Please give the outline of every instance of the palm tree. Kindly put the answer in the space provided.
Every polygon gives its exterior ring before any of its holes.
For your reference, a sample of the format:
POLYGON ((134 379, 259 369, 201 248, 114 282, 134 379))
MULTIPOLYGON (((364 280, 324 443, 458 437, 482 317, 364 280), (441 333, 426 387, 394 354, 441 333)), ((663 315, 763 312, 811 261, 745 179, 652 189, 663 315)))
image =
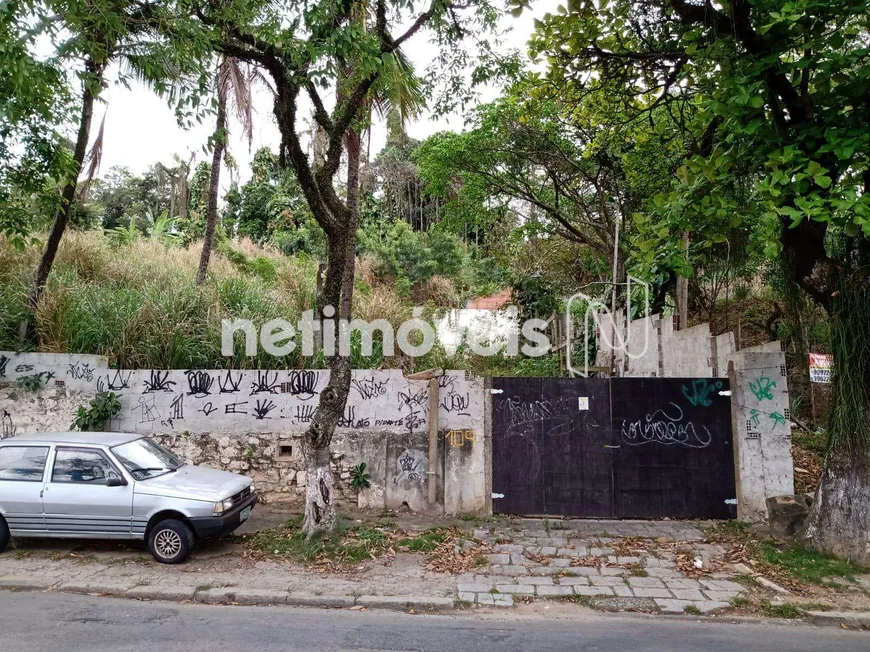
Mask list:
POLYGON ((105 70, 111 55, 97 59, 92 56, 86 56, 82 78, 81 109, 78 130, 73 152, 72 165, 62 188, 60 203, 55 212, 53 224, 39 263, 36 269, 28 297, 28 306, 30 315, 22 320, 19 335, 22 342, 35 335, 32 319, 38 306, 71 215, 79 177, 85 160, 92 122, 94 103, 103 88, 105 70))
MULTIPOLYGON (((425 104, 421 81, 416 75, 410 62, 401 50, 395 50, 390 58, 385 58, 385 65, 367 100, 368 119, 366 129, 370 129, 372 107, 376 110, 383 119, 391 118, 403 124, 408 120, 418 115, 425 104)), ((357 125, 348 129, 344 144, 347 155, 347 180, 346 184, 347 206, 354 217, 354 221, 350 228, 356 229, 358 221, 358 204, 360 184, 361 139, 361 131, 357 125)), ((346 266, 342 286, 347 289, 351 288, 354 282, 355 266, 353 260, 349 260, 346 266)), ((350 318, 352 291, 343 291, 343 303, 340 313, 343 318, 350 318)), ((355 258, 355 251, 347 251, 348 258, 355 258)), ((348 66, 347 78, 352 78, 352 67, 348 66)), ((340 87, 337 100, 342 101, 340 87)), ((364 15, 359 21, 364 23, 364 15)))
MULTIPOLYGON (((152 49, 150 36, 155 28, 151 21, 158 4, 123 2, 106 6, 92 3, 71 4, 60 14, 40 23, 41 28, 58 20, 64 24, 64 42, 56 46, 56 54, 62 58, 79 57, 84 61, 83 69, 79 72, 82 88, 77 136, 73 147, 72 162, 61 181, 60 202, 54 214, 53 224, 34 275, 28 297, 28 313, 19 325, 22 344, 29 339, 38 340, 33 320, 72 212, 83 167, 88 157, 87 146, 90 138, 94 105, 106 84, 105 73, 111 63, 120 60, 127 72, 153 88, 172 88, 179 83, 183 68, 197 65, 192 58, 183 66, 160 48, 152 49)), ((100 163, 105 117, 89 157, 90 166, 82 193, 86 192, 89 182, 100 163)))
POLYGON ((214 239, 218 215, 218 200, 221 166, 227 146, 227 107, 228 99, 232 99, 236 116, 242 126, 243 132, 250 148, 253 134, 253 106, 251 88, 258 80, 271 90, 270 86, 257 68, 248 65, 243 68, 238 59, 223 55, 220 59, 216 78, 217 86, 217 112, 215 130, 212 139, 214 148, 210 173, 207 206, 206 225, 200 262, 195 284, 201 285, 205 280, 212 251, 214 247, 214 239))
MULTIPOLYGON (((426 103, 421 81, 416 75, 410 62, 401 50, 396 50, 391 58, 385 59, 385 65, 368 99, 368 124, 366 129, 370 130, 372 108, 388 123, 403 125, 409 120, 418 116, 426 103)), ((347 193, 348 207, 355 211, 358 205, 360 164, 362 136, 359 128, 351 128, 345 140, 345 147, 348 159, 347 193)))

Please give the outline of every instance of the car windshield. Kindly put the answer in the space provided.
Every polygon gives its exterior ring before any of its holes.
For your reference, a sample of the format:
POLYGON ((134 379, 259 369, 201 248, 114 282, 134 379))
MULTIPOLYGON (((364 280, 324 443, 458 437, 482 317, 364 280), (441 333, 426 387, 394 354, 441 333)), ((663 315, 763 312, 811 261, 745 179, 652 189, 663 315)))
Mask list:
POLYGON ((122 445, 116 446, 111 449, 117 458, 133 476, 137 480, 145 480, 172 472, 183 466, 183 462, 174 454, 147 438, 142 438, 122 445))

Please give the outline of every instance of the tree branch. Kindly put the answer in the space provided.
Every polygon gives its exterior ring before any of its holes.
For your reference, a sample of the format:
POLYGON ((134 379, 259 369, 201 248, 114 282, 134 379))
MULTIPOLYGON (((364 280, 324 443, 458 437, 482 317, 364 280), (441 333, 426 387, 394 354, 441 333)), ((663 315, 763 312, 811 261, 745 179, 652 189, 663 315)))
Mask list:
POLYGON ((314 106, 314 117, 318 124, 323 128, 327 135, 331 134, 334 128, 333 123, 313 82, 309 80, 305 85, 306 91, 314 106))
MULTIPOLYGON (((700 24, 712 29, 721 34, 731 34, 749 53, 760 57, 771 54, 771 50, 763 38, 751 26, 751 5, 745 0, 731 0, 733 19, 715 8, 708 1, 703 5, 688 4, 685 0, 670 0, 670 4, 679 16, 684 24, 700 24)), ((812 104, 802 96, 781 70, 779 60, 765 68, 764 77, 765 83, 784 101, 792 123, 799 124, 810 121, 813 116, 812 104)))
POLYGON ((389 43, 389 49, 384 52, 392 52, 398 49, 405 42, 417 33, 434 15, 438 7, 442 2, 439 0, 433 0, 428 10, 418 16, 414 23, 410 26, 406 32, 396 39, 389 43))

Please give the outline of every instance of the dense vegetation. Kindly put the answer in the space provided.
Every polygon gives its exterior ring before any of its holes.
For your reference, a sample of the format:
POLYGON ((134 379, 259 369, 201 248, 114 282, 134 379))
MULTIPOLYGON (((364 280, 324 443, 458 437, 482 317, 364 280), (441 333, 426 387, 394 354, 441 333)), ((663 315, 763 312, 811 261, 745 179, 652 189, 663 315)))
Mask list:
MULTIPOLYGON (((257 246, 247 239, 221 242, 207 284, 199 289, 194 285, 199 249, 182 246, 174 236, 154 237, 135 231, 125 239, 95 231, 69 233, 63 243, 35 319, 41 350, 107 355, 113 364, 130 368, 275 368, 324 367, 324 358, 305 359, 298 350, 286 358, 276 358, 261 351, 254 357, 221 355, 221 319, 246 318, 259 325, 277 317, 296 322, 304 311, 314 307, 318 262, 307 254, 286 255, 272 245, 257 246)), ((427 317, 437 321, 442 308, 457 304, 464 295, 476 294, 474 267, 465 250, 457 242, 445 247, 458 266, 452 275, 435 274, 416 259, 430 255, 424 235, 415 232, 396 248, 381 244, 375 252, 361 254, 357 262, 357 297, 353 315, 366 320, 385 319, 396 327, 411 316, 412 304, 428 306, 427 317)), ((18 325, 26 309, 27 281, 39 255, 36 246, 18 250, 0 239, 0 350, 15 350, 18 345, 18 325)), ((488 362, 462 350, 451 356, 437 346, 431 355, 420 359, 384 359, 380 354, 364 359, 354 347, 353 364, 359 368, 402 366, 409 372, 435 366, 467 368, 482 373, 511 373, 516 361, 499 358, 488 362)))

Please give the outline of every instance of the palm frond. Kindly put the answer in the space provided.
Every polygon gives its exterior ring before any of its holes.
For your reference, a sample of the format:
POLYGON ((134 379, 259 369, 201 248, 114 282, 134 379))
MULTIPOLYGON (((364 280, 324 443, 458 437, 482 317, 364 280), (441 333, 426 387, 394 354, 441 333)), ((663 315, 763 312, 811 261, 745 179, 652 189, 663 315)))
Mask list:
POLYGON ((394 52, 392 56, 385 59, 383 69, 371 97, 373 106, 380 116, 385 119, 394 113, 403 123, 419 116, 425 105, 425 97, 422 86, 422 81, 416 74, 412 64, 402 51, 398 50, 394 52))
POLYGON ((86 198, 89 188, 96 174, 100 167, 104 146, 104 142, 105 124, 108 107, 107 106, 103 116, 94 142, 84 160, 88 167, 85 179, 81 184, 79 192, 79 201, 84 202, 86 198))
POLYGON ((251 90, 253 81, 263 76, 258 72, 256 76, 250 72, 254 69, 249 65, 243 70, 241 62, 233 57, 223 57, 221 62, 219 82, 219 91, 227 100, 231 100, 234 112, 242 127, 244 136, 250 149, 253 138, 253 100, 251 90))
POLYGON ((276 91, 272 86, 270 81, 257 66, 249 66, 249 84, 252 88, 256 82, 258 83, 266 88, 273 97, 276 95, 276 91))

